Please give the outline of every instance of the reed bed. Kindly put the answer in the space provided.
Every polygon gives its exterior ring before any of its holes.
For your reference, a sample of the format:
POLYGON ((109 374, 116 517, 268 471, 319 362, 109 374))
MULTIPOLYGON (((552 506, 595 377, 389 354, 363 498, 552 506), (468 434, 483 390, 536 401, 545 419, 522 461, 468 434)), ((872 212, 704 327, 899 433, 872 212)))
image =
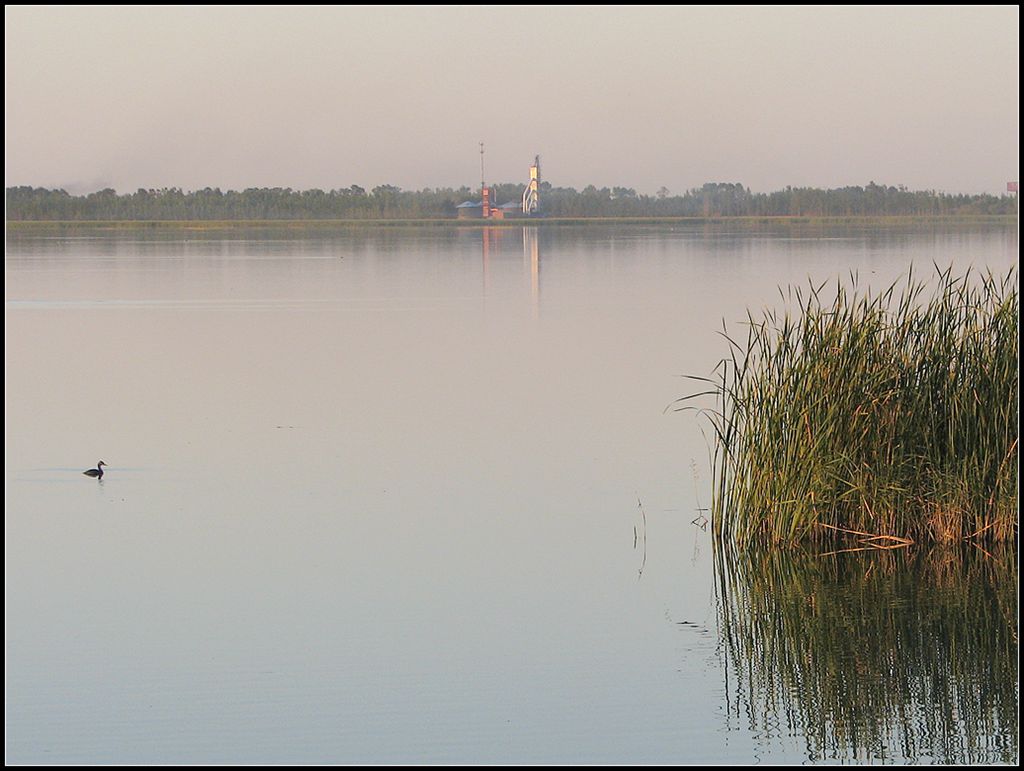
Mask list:
POLYGON ((711 378, 700 378, 713 388, 678 400, 675 409, 697 409, 689 399, 714 394, 717 406, 699 411, 710 417, 715 432, 712 522, 716 540, 739 547, 852 538, 851 548, 893 548, 921 541, 1000 541, 1015 538, 1018 526, 1018 435, 1019 298, 1016 269, 1001 277, 969 271, 960 277, 937 267, 933 288, 910 275, 877 294, 859 289, 856 274, 848 286, 809 285, 780 291, 787 306, 781 314, 771 309, 758 318, 748 312, 745 345, 724 334, 731 350, 711 378))

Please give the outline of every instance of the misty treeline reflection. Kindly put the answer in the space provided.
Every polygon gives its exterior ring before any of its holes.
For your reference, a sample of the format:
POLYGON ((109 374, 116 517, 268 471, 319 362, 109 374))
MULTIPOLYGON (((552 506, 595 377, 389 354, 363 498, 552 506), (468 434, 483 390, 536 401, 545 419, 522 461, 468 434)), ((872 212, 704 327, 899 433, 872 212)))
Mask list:
MULTIPOLYGON (((250 188, 238 191, 209 187, 188 192, 178 188, 142 189, 122 195, 109 188, 83 195, 73 195, 64 190, 21 186, 6 188, 7 219, 17 221, 48 220, 281 220, 454 218, 458 204, 479 199, 479 190, 466 187, 405 190, 393 185, 380 185, 368 190, 352 185, 333 189, 250 188)), ((620 186, 598 188, 591 184, 580 190, 542 182, 540 192, 542 214, 553 217, 870 216, 1004 215, 1017 213, 1016 197, 909 190, 903 186, 879 185, 872 181, 866 185, 829 189, 794 187, 767 193, 755 193, 740 183, 710 182, 682 193, 674 193, 663 187, 653 195, 620 186)), ((492 204, 520 202, 524 184, 504 183, 491 186, 492 204)))
POLYGON ((876 551, 823 556, 794 551, 776 551, 738 560, 719 550, 715 559, 721 654, 727 677, 728 720, 732 728, 744 724, 767 744, 794 735, 802 737, 810 761, 924 761, 961 764, 1015 763, 1018 757, 1017 574, 1015 546, 995 550, 876 551))

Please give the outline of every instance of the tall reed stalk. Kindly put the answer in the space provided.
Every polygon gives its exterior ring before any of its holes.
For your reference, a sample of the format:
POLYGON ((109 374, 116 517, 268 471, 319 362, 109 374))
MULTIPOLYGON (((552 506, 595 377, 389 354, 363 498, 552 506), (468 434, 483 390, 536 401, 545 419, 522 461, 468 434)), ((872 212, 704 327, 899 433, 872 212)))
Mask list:
POLYGON ((746 343, 740 344, 723 331, 731 350, 711 378, 701 378, 714 388, 682 399, 675 409, 692 409, 684 401, 707 394, 716 395, 716 408, 706 411, 715 430, 713 526, 717 541, 738 546, 820 541, 851 530, 871 539, 870 546, 899 545, 912 541, 1003 540, 1014 538, 1018 527, 1018 435, 1019 298, 1016 269, 1001 277, 969 271, 960 277, 936 266, 937 282, 930 295, 911 272, 898 292, 898 281, 880 293, 860 292, 855 274, 848 289, 839 281, 826 299, 826 284, 780 290, 788 309, 756 318, 748 312, 746 343))

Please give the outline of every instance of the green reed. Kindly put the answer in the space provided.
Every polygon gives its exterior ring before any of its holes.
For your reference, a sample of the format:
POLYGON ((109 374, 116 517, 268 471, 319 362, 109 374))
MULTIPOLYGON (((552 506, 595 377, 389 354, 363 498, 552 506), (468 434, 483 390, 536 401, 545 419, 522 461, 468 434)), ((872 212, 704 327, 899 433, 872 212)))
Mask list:
POLYGON ((848 289, 840 282, 781 291, 788 308, 781 313, 769 309, 758 318, 748 312, 745 345, 724 334, 731 350, 708 381, 714 388, 679 400, 711 394, 718 398, 715 409, 705 410, 715 430, 713 526, 717 541, 743 546, 758 543, 786 544, 831 538, 846 531, 878 537, 869 546, 898 545, 913 541, 1006 540, 1017 532, 1019 300, 1015 269, 1003 277, 967 273, 961 277, 936 267, 937 284, 928 295, 926 284, 910 276, 877 294, 859 291, 855 274, 848 289))
POLYGON ((754 549, 745 560, 730 559, 723 549, 714 553, 721 656, 727 671, 727 715, 762 737, 802 736, 810 760, 878 760, 956 764, 1015 763, 1019 752, 1017 609, 1017 556, 1013 544, 995 544, 990 552, 974 546, 920 548, 822 556, 802 550, 754 549))

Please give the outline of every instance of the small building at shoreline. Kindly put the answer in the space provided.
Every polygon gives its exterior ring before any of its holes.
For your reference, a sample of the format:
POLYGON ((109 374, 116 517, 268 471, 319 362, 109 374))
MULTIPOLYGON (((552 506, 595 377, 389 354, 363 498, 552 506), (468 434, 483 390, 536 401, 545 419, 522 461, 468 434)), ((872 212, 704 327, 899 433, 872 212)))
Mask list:
MULTIPOLYGON (((481 182, 482 201, 466 201, 456 206, 456 219, 505 219, 540 215, 539 199, 540 179, 540 159, 537 155, 530 169, 530 181, 523 193, 521 203, 509 202, 497 206, 491 201, 492 190, 485 182, 481 182)), ((481 175, 483 178, 483 143, 481 143, 481 175)))
MULTIPOLYGON (((497 206, 489 206, 488 219, 510 219, 524 216, 520 204, 513 202, 508 202, 497 206)), ((456 206, 456 219, 483 219, 483 201, 467 201, 456 206)))

